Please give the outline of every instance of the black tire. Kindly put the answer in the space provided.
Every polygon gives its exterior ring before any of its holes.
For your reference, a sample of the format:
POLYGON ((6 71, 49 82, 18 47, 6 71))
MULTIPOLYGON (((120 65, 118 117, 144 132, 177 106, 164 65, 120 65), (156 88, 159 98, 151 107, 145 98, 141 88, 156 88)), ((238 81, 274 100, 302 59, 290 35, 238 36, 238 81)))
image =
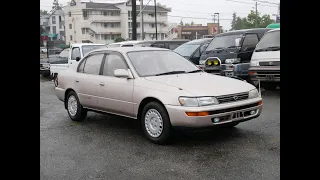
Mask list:
POLYGON ((65 104, 66 103, 67 110, 68 114, 71 119, 71 120, 76 121, 81 121, 85 119, 87 115, 87 110, 83 108, 83 107, 80 103, 77 95, 74 91, 70 91, 67 96, 66 100, 65 104), (77 103, 77 111, 75 115, 70 114, 69 109, 68 102, 69 104, 69 98, 72 96, 76 99, 77 103))
POLYGON ((263 88, 268 91, 268 90, 272 91, 270 90, 275 90, 276 89, 278 85, 275 83, 267 83, 263 85, 263 88))
POLYGON ((141 125, 144 133, 147 138, 147 139, 156 144, 167 144, 170 140, 171 135, 172 137, 173 130, 171 125, 169 116, 165 108, 160 103, 156 102, 148 102, 150 103, 146 104, 142 111, 141 120, 141 125), (161 136, 155 137, 151 136, 148 132, 145 122, 145 119, 148 111, 150 110, 153 109, 157 111, 160 115, 162 120, 162 131, 160 135, 161 136))
POLYGON ((54 74, 53 79, 55 87, 59 86, 58 85, 58 75, 56 74, 54 74))

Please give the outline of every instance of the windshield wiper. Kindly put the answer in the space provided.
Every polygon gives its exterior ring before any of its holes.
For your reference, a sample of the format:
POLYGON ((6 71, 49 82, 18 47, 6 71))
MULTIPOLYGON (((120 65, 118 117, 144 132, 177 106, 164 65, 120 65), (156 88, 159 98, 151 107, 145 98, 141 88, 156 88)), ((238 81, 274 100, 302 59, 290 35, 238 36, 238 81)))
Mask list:
POLYGON ((185 71, 171 71, 169 72, 168 72, 156 74, 156 76, 167 75, 173 74, 177 74, 186 73, 185 71))
POLYGON ((187 72, 188 73, 193 73, 200 72, 204 72, 202 70, 198 69, 196 70, 195 70, 187 72))
POLYGON ((256 52, 267 51, 279 51, 280 50, 280 46, 273 46, 271 47, 264 48, 258 49, 257 48, 256 52))

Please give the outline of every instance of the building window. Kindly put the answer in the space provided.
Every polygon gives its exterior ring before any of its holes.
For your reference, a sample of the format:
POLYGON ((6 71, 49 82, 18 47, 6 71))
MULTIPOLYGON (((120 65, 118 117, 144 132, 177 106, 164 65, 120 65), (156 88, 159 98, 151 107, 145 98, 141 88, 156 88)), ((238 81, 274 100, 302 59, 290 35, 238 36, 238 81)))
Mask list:
POLYGON ((88 19, 88 11, 83 11, 83 17, 85 20, 88 19))
POLYGON ((69 29, 72 29, 72 24, 69 24, 69 29))
POLYGON ((52 24, 56 24, 56 17, 54 16, 52 16, 52 24))
POLYGON ((111 16, 120 16, 120 11, 110 11, 111 16))
POLYGON ((56 34, 56 26, 51 27, 53 28, 52 31, 53 34, 56 34))
POLYGON ((71 17, 71 12, 68 12, 69 17, 71 17))
POLYGON ((73 38, 71 34, 70 37, 70 41, 74 40, 71 38, 73 38))
POLYGON ((128 11, 128 20, 132 20, 131 13, 131 11, 128 11))
POLYGON ((63 21, 62 20, 60 15, 59 18, 59 22, 63 21))
POLYGON ((128 28, 132 28, 132 22, 128 22, 128 28))
POLYGON ((62 23, 59 23, 59 29, 62 29, 62 23))
POLYGON ((107 11, 103 11, 103 15, 106 16, 108 16, 109 15, 107 11))
POLYGON ((85 28, 82 28, 82 34, 85 34, 85 28))
POLYGON ((121 26, 120 22, 111 22, 109 23, 103 23, 105 28, 111 27, 112 28, 116 28, 121 27, 121 26))

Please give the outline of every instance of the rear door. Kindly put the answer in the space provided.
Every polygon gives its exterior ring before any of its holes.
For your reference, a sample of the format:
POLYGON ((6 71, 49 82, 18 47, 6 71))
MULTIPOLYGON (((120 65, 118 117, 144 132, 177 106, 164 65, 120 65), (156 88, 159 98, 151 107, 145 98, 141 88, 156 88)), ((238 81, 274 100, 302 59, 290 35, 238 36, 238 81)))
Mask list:
POLYGON ((79 99, 82 105, 85 107, 96 109, 97 107, 97 101, 100 71, 102 61, 105 55, 104 53, 96 53, 86 57, 79 65, 76 78, 74 78, 75 88, 76 92, 77 92, 79 99))

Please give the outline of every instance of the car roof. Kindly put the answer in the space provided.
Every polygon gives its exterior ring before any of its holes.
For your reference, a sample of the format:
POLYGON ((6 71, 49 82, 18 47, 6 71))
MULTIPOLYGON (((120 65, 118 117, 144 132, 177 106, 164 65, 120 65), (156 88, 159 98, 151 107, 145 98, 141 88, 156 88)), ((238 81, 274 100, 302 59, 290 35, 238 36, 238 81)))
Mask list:
POLYGON ((151 50, 158 51, 172 51, 164 48, 147 47, 112 47, 110 48, 102 48, 91 51, 91 53, 93 52, 110 51, 114 51, 119 52, 123 54, 130 52, 143 51, 153 51, 151 50))
POLYGON ((70 46, 77 46, 90 45, 104 45, 106 44, 101 44, 87 43, 75 43, 70 46))
POLYGON ((264 33, 270 30, 272 30, 272 28, 254 28, 252 29, 247 29, 237 30, 231 31, 224 33, 219 34, 214 37, 217 37, 221 36, 234 35, 248 33, 264 33))
POLYGON ((120 44, 118 45, 129 44, 135 44, 143 41, 121 41, 123 42, 112 43, 108 45, 115 45, 120 44))
POLYGON ((277 28, 273 29, 267 32, 270 33, 268 32, 280 31, 280 28, 277 28))
POLYGON ((163 42, 187 42, 190 40, 186 39, 179 39, 177 40, 146 40, 138 42, 140 43, 148 43, 163 42))
POLYGON ((190 41, 184 44, 185 45, 189 45, 193 44, 194 45, 199 45, 210 41, 214 38, 201 38, 203 39, 198 39, 190 41))

